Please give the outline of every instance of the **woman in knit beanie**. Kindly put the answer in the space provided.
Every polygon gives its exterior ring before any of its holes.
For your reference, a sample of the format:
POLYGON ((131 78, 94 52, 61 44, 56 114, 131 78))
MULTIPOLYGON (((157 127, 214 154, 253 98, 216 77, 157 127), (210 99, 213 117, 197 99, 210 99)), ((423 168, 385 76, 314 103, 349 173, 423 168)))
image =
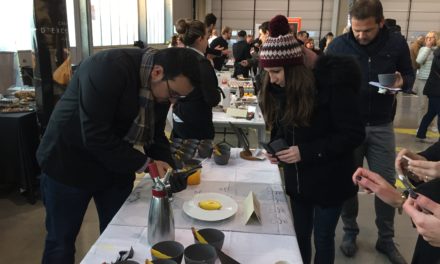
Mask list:
POLYGON ((334 240, 335 230, 341 211, 343 201, 357 194, 357 190, 350 179, 355 170, 353 155, 355 148, 360 145, 364 138, 364 128, 361 120, 357 102, 357 92, 360 86, 361 75, 358 64, 351 58, 330 56, 326 55, 319 57, 313 70, 305 66, 303 53, 300 45, 289 31, 287 18, 279 14, 270 21, 270 36, 260 50, 260 64, 267 73, 262 85, 262 89, 259 95, 260 104, 268 127, 271 131, 271 141, 284 141, 288 147, 273 154, 266 154, 272 163, 279 163, 283 166, 286 191, 291 200, 294 223, 300 250, 304 263, 311 263, 311 235, 313 229, 316 253, 314 263, 334 263, 334 240))

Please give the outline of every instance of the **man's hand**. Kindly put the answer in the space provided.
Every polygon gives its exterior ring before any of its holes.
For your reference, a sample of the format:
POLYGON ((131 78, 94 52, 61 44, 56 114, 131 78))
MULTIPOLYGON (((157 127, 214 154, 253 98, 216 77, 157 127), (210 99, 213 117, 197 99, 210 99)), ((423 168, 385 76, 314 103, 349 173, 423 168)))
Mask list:
POLYGON ((213 49, 223 51, 224 49, 225 48, 220 45, 218 45, 213 49))
POLYGON ((395 74, 396 75, 396 79, 394 83, 390 88, 402 88, 403 86, 403 79, 400 73, 401 72, 396 71, 395 74))
POLYGON ((418 233, 430 244, 436 247, 440 247, 440 204, 439 204, 422 195, 420 193, 416 200, 409 197, 403 206, 405 211, 411 218, 414 224, 416 225, 418 233), (426 213, 425 214, 426 210, 433 213, 432 214, 426 213))
POLYGON ((158 169, 159 175, 162 178, 165 174, 168 168, 172 168, 171 167, 168 163, 163 161, 155 160, 154 162, 156 165, 158 169))
POLYGON ((244 67, 248 67, 249 65, 248 61, 246 60, 242 60, 241 62, 240 60, 240 65, 244 67))
POLYGON ((298 146, 290 146, 288 149, 282 150, 274 154, 279 158, 279 160, 289 164, 294 163, 301 161, 301 157, 300 152, 298 146))

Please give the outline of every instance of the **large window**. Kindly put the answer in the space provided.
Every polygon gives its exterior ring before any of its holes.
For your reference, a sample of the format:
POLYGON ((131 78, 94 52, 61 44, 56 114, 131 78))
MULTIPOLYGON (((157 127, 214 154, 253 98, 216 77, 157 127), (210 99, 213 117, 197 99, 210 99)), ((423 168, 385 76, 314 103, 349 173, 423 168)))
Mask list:
POLYGON ((12 1, 2 2, 2 8, 0 8, 0 34, 1 38, 0 43, 0 51, 30 50, 32 47, 32 34, 31 29, 33 26, 33 0, 21 0, 19 1, 12 1))
POLYGON ((91 0, 91 14, 92 20, 93 46, 127 45, 132 45, 136 39, 138 41, 138 5, 137 0, 91 0))
POLYGON ((165 0, 147 0, 147 33, 148 43, 165 43, 165 0))

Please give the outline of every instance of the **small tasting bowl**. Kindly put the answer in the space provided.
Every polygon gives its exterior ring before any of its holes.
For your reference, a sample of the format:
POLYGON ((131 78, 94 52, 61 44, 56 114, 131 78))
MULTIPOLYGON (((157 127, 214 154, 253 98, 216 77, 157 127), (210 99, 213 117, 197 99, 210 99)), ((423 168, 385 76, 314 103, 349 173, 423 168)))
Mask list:
POLYGON ((228 164, 228 163, 230 156, 230 152, 224 152, 220 155, 214 155, 214 162, 218 165, 224 165, 228 164))
POLYGON ((391 87, 394 83, 396 80, 396 74, 392 73, 390 74, 379 74, 378 77, 379 83, 383 86, 387 87, 391 87))
MULTIPOLYGON (((152 249, 154 249, 166 255, 171 257, 171 259, 177 263, 181 263, 183 256, 184 248, 182 244, 176 241, 163 241, 157 243, 152 246, 152 249)), ((152 259, 155 260, 160 259, 155 256, 156 255, 150 254, 152 255, 152 259)))
MULTIPOLYGON (((217 229, 209 228, 205 228, 207 229, 201 229, 198 231, 199 233, 208 243, 216 248, 221 250, 224 242, 225 236, 223 232, 217 229)), ((199 243, 196 239, 195 242, 195 243, 199 243)))
POLYGON ((172 138, 171 142, 172 141, 174 143, 180 143, 181 144, 184 140, 180 138, 172 138))
POLYGON ((217 258, 217 254, 215 249, 213 246, 206 244, 193 244, 184 249, 184 253, 185 263, 188 264, 215 264, 215 262, 217 258))
POLYGON ((206 143, 202 143, 198 146, 197 151, 198 149, 198 156, 201 158, 206 158, 211 157, 213 150, 212 142, 208 142, 206 143))
POLYGON ((219 144, 215 146, 218 148, 218 149, 222 154, 226 152, 230 153, 231 148, 229 148, 231 147, 225 144, 219 144))
POLYGON ((183 141, 184 145, 186 145, 193 144, 198 145, 200 141, 201 140, 195 139, 186 139, 183 141))
POLYGON ((157 260, 153 260, 152 263, 155 264, 177 264, 177 262, 171 259, 155 259, 157 260))

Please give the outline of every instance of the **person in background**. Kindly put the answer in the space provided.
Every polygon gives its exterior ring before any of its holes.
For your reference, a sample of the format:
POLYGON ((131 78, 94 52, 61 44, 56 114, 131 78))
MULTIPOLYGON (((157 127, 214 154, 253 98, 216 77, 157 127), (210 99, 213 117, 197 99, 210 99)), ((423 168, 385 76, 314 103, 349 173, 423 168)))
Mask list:
POLYGON ((210 34, 208 41, 208 45, 216 38, 218 37, 217 30, 216 28, 213 28, 211 32, 211 36, 210 34))
POLYGON ((261 82, 264 77, 265 73, 259 64, 259 51, 261 47, 265 42, 269 36, 269 21, 264 21, 259 27, 259 35, 257 40, 255 41, 253 46, 250 51, 251 57, 245 60, 241 60, 240 65, 243 67, 250 68, 254 71, 255 77, 254 83, 255 87, 255 94, 259 94, 258 93, 261 87, 261 82))
POLYGON ((332 32, 328 32, 319 42, 319 49, 322 51, 324 51, 327 46, 327 42, 328 38, 330 38, 331 36, 332 40, 334 36, 332 32))
POLYGON ((253 35, 249 34, 246 36, 246 42, 249 43, 247 44, 251 46, 254 40, 253 37, 253 35))
POLYGON ((311 238, 313 230, 316 251, 314 263, 333 263, 335 254, 334 238, 336 227, 344 200, 355 195, 357 190, 351 181, 351 176, 356 168, 354 164, 353 153, 356 147, 361 144, 364 137, 364 130, 357 105, 361 74, 356 61, 348 57, 324 56, 319 58, 313 70, 304 65, 304 55, 301 46, 289 30, 288 20, 285 16, 279 15, 270 20, 270 36, 260 49, 260 63, 266 72, 259 95, 259 100, 266 123, 271 132, 271 140, 285 141, 286 149, 267 155, 271 162, 283 164, 286 190, 291 200, 294 224, 303 263, 310 263, 312 253, 311 238))
POLYGON ((309 38, 309 40, 308 38, 304 44, 305 47, 310 50, 314 52, 318 55, 321 55, 322 53, 323 52, 315 48, 314 41, 314 39, 313 38, 309 38))
POLYGON ((112 49, 100 52, 84 60, 78 67, 67 89, 55 107, 36 153, 37 159, 42 171, 40 183, 42 199, 46 209, 46 225, 47 233, 42 263, 53 263, 74 264, 75 241, 90 200, 94 199, 99 218, 99 223, 101 234, 132 191, 136 172, 143 172, 150 160, 154 159, 162 176, 173 163, 171 156, 169 143, 164 133, 166 116, 171 103, 190 94, 200 81, 196 53, 192 50, 180 48, 170 48, 161 50, 149 49, 112 49), (134 144, 143 146, 145 154, 133 148, 134 144))
MULTIPOLYGON (((422 121, 422 114, 427 113, 427 109, 429 106, 427 103, 427 98, 423 95, 425 94, 424 89, 426 82, 431 71, 431 67, 433 60, 434 56, 434 52, 437 48, 436 42, 438 41, 437 32, 431 31, 426 34, 425 40, 425 46, 421 47, 418 53, 416 58, 416 62, 420 65, 416 78, 415 85, 414 85, 417 92, 419 104, 418 119, 422 121)), ((431 140, 426 138, 425 131, 416 136, 416 140, 420 142, 433 143, 431 140)), ((433 90, 431 88, 430 92, 432 97, 433 90)), ((431 114, 433 109, 431 106, 431 114)))
POLYGON ((215 70, 221 71, 222 68, 227 58, 227 53, 223 52, 228 50, 228 42, 231 38, 232 34, 232 32, 231 28, 226 26, 222 29, 221 36, 218 37, 212 41, 210 45, 209 45, 211 49, 221 49, 222 51, 222 55, 213 58, 214 66, 215 70))
POLYGON ((184 43, 188 48, 193 50, 198 53, 197 58, 200 71, 200 86, 195 89, 185 98, 176 102, 173 106, 173 137, 185 139, 214 139, 214 126, 212 120, 212 107, 216 106, 220 101, 220 96, 217 77, 213 68, 209 60, 205 58, 204 54, 208 45, 208 33, 205 25, 201 21, 180 19, 175 23, 176 30, 180 35, 184 43))
POLYGON ((246 60, 252 57, 250 51, 250 47, 247 41, 246 40, 246 31, 242 30, 237 33, 238 38, 236 43, 234 43, 232 48, 233 50, 233 55, 235 60, 234 65, 234 70, 233 77, 237 79, 237 76, 241 75, 245 78, 249 78, 249 71, 250 67, 244 67, 241 65, 241 61, 246 60))
MULTIPOLYGON (((365 125, 366 139, 356 152, 356 159, 357 167, 362 167, 364 158, 365 157, 371 170, 383 176, 392 186, 395 181, 395 172, 393 164, 395 159, 395 139, 393 123, 395 111, 396 97, 394 93, 379 94, 377 87, 369 85, 370 81, 378 82, 378 74, 387 73, 395 73, 396 81, 391 87, 400 88, 407 93, 411 90, 414 80, 414 74, 411 64, 408 46, 405 39, 399 34, 390 33, 384 25, 383 7, 379 0, 357 0, 353 5, 350 11, 351 23, 351 31, 334 39, 327 48, 326 54, 343 54, 352 56, 360 63, 362 72, 362 82, 359 106, 361 108, 362 120, 365 125)), ((387 256, 392 263, 407 263, 393 243, 394 232, 394 221, 395 209, 379 199, 375 197, 376 223, 379 237, 376 243, 376 249, 387 256)), ((340 248, 344 255, 350 257, 354 256, 357 250, 356 238, 360 231, 356 220, 358 213, 358 200, 355 196, 345 202, 341 215, 344 225, 343 229, 345 233, 340 248)))
POLYGON ((326 52, 327 48, 333 40, 334 38, 334 36, 333 35, 329 35, 326 39, 326 44, 324 49, 323 52, 326 52))
POLYGON ((217 30, 215 29, 217 18, 213 13, 209 13, 205 16, 205 20, 204 22, 208 32, 208 35, 213 35, 214 33, 216 37, 214 38, 210 41, 205 53, 208 60, 212 61, 215 57, 226 56, 230 53, 227 49, 224 49, 224 47, 220 45, 213 46, 212 48, 209 46, 213 40, 217 38, 217 30))
POLYGON ((417 177, 419 182, 416 189, 419 197, 413 198, 406 193, 401 193, 391 185, 380 175, 363 168, 359 168, 353 176, 353 182, 362 187, 368 192, 372 192, 383 201, 396 208, 403 208, 411 218, 419 234, 413 256, 412 263, 416 264, 429 263, 440 263, 440 162, 440 143, 436 143, 424 151, 418 154, 413 153, 406 149, 401 150, 397 156, 395 162, 396 169, 399 174, 404 174, 405 170, 413 175, 412 178, 417 177), (409 157, 408 168, 402 167, 402 156, 409 157), (427 213, 427 211, 432 212, 432 214, 427 213))
MULTIPOLYGON (((439 138, 431 139, 427 138, 426 135, 429 125, 437 115, 437 127, 440 131, 440 126, 439 122, 440 118, 440 49, 436 48, 433 52, 433 59, 430 64, 431 64, 431 69, 428 77, 424 86, 423 94, 428 97, 428 108, 426 113, 423 117, 420 123, 419 127, 417 131, 416 138, 419 141, 427 143, 433 143, 439 140, 439 138)), ((423 55, 426 51, 422 50, 418 53, 423 55)))
POLYGON ((306 31, 299 31, 296 36, 297 40, 301 43, 299 44, 304 44, 309 38, 309 33, 306 31))
POLYGON ((173 35, 171 39, 170 43, 168 47, 170 48, 171 47, 185 47, 185 46, 182 41, 181 37, 178 35, 173 35))
POLYGON ((413 66, 414 74, 416 74, 417 70, 418 68, 419 70, 420 66, 416 61, 417 56, 420 49, 424 44, 425 42, 425 36, 423 35, 419 35, 416 40, 410 44, 410 53, 412 65, 413 66))

